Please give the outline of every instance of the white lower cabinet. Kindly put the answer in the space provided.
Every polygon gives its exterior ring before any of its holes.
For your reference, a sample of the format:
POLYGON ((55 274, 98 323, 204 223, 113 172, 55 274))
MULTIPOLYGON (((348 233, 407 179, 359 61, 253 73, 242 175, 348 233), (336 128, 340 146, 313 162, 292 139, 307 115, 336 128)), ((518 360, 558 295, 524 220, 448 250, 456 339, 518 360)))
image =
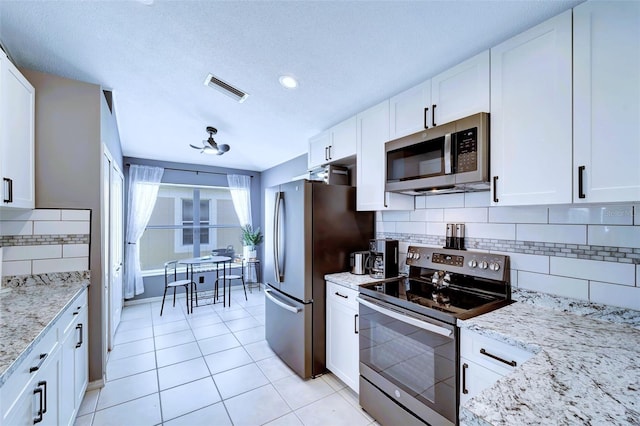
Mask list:
POLYGON ((501 378, 513 371, 534 355, 524 350, 479 334, 467 329, 461 329, 460 334, 460 405, 464 405, 467 401, 491 386, 501 378))
POLYGON ((357 393, 359 392, 359 341, 358 305, 356 298, 359 292, 327 281, 326 318, 326 367, 341 380, 357 393))
POLYGON ((17 367, 0 389, 0 424, 13 425, 73 425, 85 392, 88 380, 87 322, 88 318, 87 305, 87 289, 69 306, 35 346, 30 353, 17 367))

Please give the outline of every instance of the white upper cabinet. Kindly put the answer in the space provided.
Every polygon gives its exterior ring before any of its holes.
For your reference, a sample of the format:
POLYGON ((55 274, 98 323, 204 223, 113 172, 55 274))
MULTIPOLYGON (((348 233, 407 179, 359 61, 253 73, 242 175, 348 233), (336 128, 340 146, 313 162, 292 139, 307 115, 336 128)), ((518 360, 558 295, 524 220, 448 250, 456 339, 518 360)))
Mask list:
POLYGON ((411 134, 418 132, 430 126, 431 80, 428 80, 420 84, 404 91, 389 99, 390 127, 389 139, 393 140, 411 134))
POLYGON ((432 99, 431 112, 431 126, 443 124, 481 112, 490 112, 490 53, 488 50, 461 63, 431 79, 431 95, 432 99))
POLYGON ((491 50, 491 143, 492 205, 519 205, 571 203, 572 195, 572 11, 569 10, 502 43, 491 50))
POLYGON ((352 157, 356 154, 356 117, 354 116, 334 126, 309 140, 308 169, 311 170, 317 167, 327 164, 337 164, 346 159, 352 157))
POLYGON ((634 1, 623 2, 585 2, 574 8, 574 49, 573 54, 574 76, 574 168, 574 202, 608 202, 640 200, 640 2, 634 1))
POLYGON ((390 140, 392 140, 480 112, 490 112, 490 54, 488 50, 457 65, 434 77, 395 96, 390 99, 390 140))
POLYGON ((32 209, 35 207, 34 166, 35 92, 34 88, 8 59, 4 53, 0 51, 0 174, 2 181, 0 192, 2 199, 0 207, 32 209))
POLYGON ((357 115, 357 154, 356 158, 357 210, 362 211, 401 210, 414 210, 414 197, 402 194, 385 192, 386 172, 386 163, 385 144, 389 139, 389 101, 387 100, 357 115))

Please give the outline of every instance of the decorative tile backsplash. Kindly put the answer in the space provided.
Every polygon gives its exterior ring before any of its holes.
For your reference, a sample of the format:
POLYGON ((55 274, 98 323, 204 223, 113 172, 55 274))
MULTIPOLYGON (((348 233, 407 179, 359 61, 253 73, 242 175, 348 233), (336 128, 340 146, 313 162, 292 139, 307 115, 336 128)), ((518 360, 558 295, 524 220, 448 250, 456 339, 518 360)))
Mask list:
POLYGON ((89 250, 91 210, 82 210, 39 209, 24 211, 0 211, 0 246, 3 252, 2 265, 2 271, 3 281, 7 281, 8 277, 74 271, 85 271, 89 269, 89 250))
POLYGON ((445 246, 446 223, 466 223, 465 249, 508 254, 511 259, 511 280, 514 287, 640 310, 640 204, 625 204, 511 207, 490 207, 490 192, 416 197, 416 208, 412 211, 386 211, 377 213, 376 231, 379 238, 399 239, 403 259, 408 245, 445 246))

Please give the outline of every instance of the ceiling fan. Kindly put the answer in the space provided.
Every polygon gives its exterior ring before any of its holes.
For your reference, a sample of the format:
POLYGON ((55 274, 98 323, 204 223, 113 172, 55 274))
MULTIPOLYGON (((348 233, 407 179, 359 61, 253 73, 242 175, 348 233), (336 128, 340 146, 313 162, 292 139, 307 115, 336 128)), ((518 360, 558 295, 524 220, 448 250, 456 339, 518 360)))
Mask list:
POLYGON ((213 138, 213 135, 217 134, 217 129, 207 125, 206 130, 209 134, 209 139, 202 141, 202 146, 198 146, 191 144, 190 145, 192 148, 200 150, 200 153, 221 155, 230 150, 230 146, 227 144, 217 144, 213 138))

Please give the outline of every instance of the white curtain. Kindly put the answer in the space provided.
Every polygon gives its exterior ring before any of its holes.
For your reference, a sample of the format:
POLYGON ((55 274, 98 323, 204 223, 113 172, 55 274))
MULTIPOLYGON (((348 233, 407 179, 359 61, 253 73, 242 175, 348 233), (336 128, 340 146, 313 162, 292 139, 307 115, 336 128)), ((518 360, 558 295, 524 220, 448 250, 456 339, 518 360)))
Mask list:
POLYGON ((152 214, 164 169, 159 167, 132 165, 129 171, 129 180, 127 226, 126 237, 124 298, 128 299, 144 292, 144 287, 140 265, 139 242, 152 214))
POLYGON ((235 210, 240 222, 240 226, 252 225, 251 206, 251 195, 250 191, 251 181, 251 177, 246 175, 227 175, 229 191, 230 190, 235 210))

